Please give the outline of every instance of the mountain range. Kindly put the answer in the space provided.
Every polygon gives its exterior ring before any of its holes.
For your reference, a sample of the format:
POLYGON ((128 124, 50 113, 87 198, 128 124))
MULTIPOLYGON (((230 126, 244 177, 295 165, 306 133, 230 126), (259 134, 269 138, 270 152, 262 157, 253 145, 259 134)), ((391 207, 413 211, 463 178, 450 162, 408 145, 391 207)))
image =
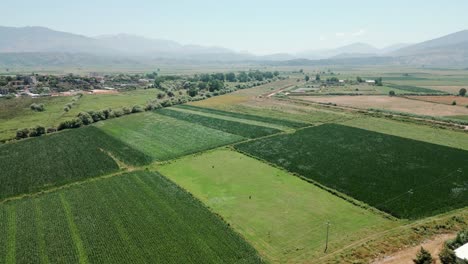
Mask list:
POLYGON ((238 62, 284 64, 311 64, 318 65, 323 64, 351 62, 362 64, 393 64, 426 65, 468 66, 468 29, 435 39, 415 44, 397 44, 381 49, 377 48, 365 43, 356 43, 334 49, 305 51, 295 54, 281 53, 261 56, 257 56, 246 52, 241 53, 221 47, 212 47, 196 45, 184 45, 174 41, 161 39, 153 39, 127 34, 107 35, 92 37, 52 30, 44 27, 0 27, 0 65, 4 66, 39 65, 73 65, 77 64, 83 66, 94 63, 103 64, 112 64, 118 62, 129 64, 151 64, 157 62, 174 62, 197 63, 210 62, 223 63, 238 62))

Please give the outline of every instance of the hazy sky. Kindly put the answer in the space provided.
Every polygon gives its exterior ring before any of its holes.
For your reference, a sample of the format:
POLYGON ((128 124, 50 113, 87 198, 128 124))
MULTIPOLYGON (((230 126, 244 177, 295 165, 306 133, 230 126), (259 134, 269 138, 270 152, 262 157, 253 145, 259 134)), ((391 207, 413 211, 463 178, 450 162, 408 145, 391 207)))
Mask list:
POLYGON ((323 0, 319 1, 307 0, 234 0, 230 1, 212 0, 187 1, 181 0, 134 0, 130 1, 116 0, 14 0, 1 3, 0 26, 43 26, 58 30, 92 36, 104 34, 129 33, 154 38, 170 39, 186 44, 195 44, 221 46, 240 51, 247 51, 259 54, 282 52, 294 52, 314 49, 331 48, 355 42, 364 42, 380 47, 396 43, 414 43, 468 28, 468 0, 462 0, 384 0, 323 0))

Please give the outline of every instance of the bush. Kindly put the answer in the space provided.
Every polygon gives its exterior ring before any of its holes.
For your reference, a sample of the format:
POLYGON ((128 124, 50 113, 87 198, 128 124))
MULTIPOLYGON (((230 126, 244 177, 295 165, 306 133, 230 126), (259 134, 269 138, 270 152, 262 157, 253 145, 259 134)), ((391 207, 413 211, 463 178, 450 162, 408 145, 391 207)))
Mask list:
POLYGON ((122 110, 124 115, 127 115, 131 113, 131 109, 127 107, 124 107, 122 110))
POLYGON ((80 118, 73 118, 75 119, 65 121, 59 124, 58 128, 56 129, 59 131, 66 129, 75 128, 81 127, 83 124, 80 118))
POLYGON ((169 100, 165 100, 161 102, 162 107, 168 107, 172 106, 172 102, 169 100))
POLYGON ((465 88, 461 88, 459 91, 459 95, 461 96, 465 96, 467 92, 467 89, 465 88))
POLYGON ((439 258, 442 264, 451 264, 456 263, 456 256, 453 250, 449 249, 446 244, 439 254, 439 258))
POLYGON ((104 115, 103 111, 89 111, 88 114, 92 117, 93 121, 93 122, 97 122, 103 120, 107 119, 106 118, 105 113, 104 115))
POLYGON ((396 95, 394 91, 390 91, 389 94, 389 96, 395 96, 396 95))
POLYGON ((45 110, 44 104, 38 104, 34 103, 30 105, 31 110, 39 112, 41 112, 45 110))
POLYGON ((430 253, 422 247, 421 247, 420 251, 417 254, 415 259, 413 259, 413 262, 416 264, 430 264, 434 263, 434 261, 430 253))
POLYGON ((141 106, 137 105, 133 106, 133 107, 131 111, 133 113, 137 113, 144 112, 144 110, 141 106))
POLYGON ((86 112, 80 112, 77 117, 81 119, 81 120, 84 125, 88 125, 94 122, 94 120, 90 114, 86 112))
POLYGON ((115 116, 116 117, 120 117, 124 115, 124 114, 122 110, 115 110, 117 111, 113 111, 113 112, 115 116))
POLYGON ((16 132, 16 139, 21 139, 28 138, 29 136, 29 129, 25 128, 23 129, 21 129, 16 132))
POLYGON ((102 110, 103 115, 104 113, 105 119, 107 119, 115 117, 115 114, 114 114, 112 109, 110 108, 102 110))
POLYGON ((29 136, 32 137, 37 137, 45 134, 46 132, 46 131, 45 127, 39 126, 36 127, 32 129, 31 130, 29 136))
POLYGON ((454 101, 453 100, 452 105, 457 105, 457 103, 458 102, 454 101))
POLYGON ((46 130, 47 134, 56 132, 58 130, 55 128, 47 128, 47 132, 46 130))

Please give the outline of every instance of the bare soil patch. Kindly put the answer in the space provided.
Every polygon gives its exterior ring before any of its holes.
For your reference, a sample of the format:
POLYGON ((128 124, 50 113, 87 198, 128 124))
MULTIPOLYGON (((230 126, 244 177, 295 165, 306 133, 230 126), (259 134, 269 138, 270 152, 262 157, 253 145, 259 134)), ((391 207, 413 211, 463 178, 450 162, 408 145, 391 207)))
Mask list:
POLYGON ((112 90, 98 89, 94 89, 88 94, 115 94, 120 93, 116 90, 112 90))
POLYGON ((418 101, 400 97, 380 96, 327 96, 323 97, 315 96, 304 96, 299 99, 315 102, 324 103, 331 103, 339 105, 365 109, 373 108, 380 109, 416 114, 420 115, 439 116, 462 115, 468 115, 468 108, 423 101, 418 101))
POLYGON ((420 250, 421 246, 428 250, 436 261, 435 263, 440 263, 439 258, 438 260, 438 255, 442 249, 444 244, 446 240, 453 239, 457 234, 442 234, 424 242, 420 245, 409 248, 404 249, 391 255, 375 261, 374 260, 373 264, 403 264, 407 263, 409 264, 414 262, 412 261, 415 257, 418 251, 420 250))
POLYGON ((458 107, 459 106, 465 107, 468 103, 468 97, 454 96, 408 96, 408 98, 418 100, 430 102, 445 104, 451 105, 453 101, 456 101, 458 107))
POLYGON ((458 94, 458 93, 461 88, 465 88, 468 89, 468 85, 464 86, 422 86, 422 87, 431 89, 435 90, 444 91, 449 93, 458 94))

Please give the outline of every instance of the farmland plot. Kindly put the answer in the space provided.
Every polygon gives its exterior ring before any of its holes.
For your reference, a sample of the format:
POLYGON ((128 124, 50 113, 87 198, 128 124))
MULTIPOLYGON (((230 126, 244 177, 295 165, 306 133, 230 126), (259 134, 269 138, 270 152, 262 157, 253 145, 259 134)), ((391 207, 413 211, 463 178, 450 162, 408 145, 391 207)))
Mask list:
POLYGON ((194 114, 168 109, 167 108, 158 110, 157 113, 167 116, 201 125, 233 134, 248 138, 255 138, 269 135, 281 132, 280 130, 272 128, 255 125, 248 124, 216 118, 210 117, 194 114))
POLYGON ((229 144, 240 141, 243 137, 227 133, 214 129, 150 112, 128 116, 116 119, 96 123, 96 126, 106 133, 121 140, 152 157, 155 160, 166 160, 188 154, 229 144))
POLYGON ((339 191, 401 218, 418 218, 437 214, 468 205, 468 166, 466 162, 468 155, 467 151, 407 139, 339 125, 328 124, 317 127, 301 130, 293 134, 282 135, 239 144, 235 147, 241 151, 261 158, 316 181, 328 187, 339 191))
POLYGON ((260 263, 261 261, 254 249, 224 223, 190 195, 157 173, 144 172, 140 171, 102 180, 91 182, 32 198, 15 201, 0 205, 0 231, 7 231, 0 234, 0 262, 5 263, 171 263, 260 263))
POLYGON ((205 153, 201 155, 184 157, 179 160, 164 165, 160 168, 160 172, 192 193, 225 219, 236 230, 240 233, 264 256, 273 263, 294 263, 313 262, 314 257, 323 255, 323 246, 325 242, 325 223, 330 220, 332 225, 330 236, 329 252, 336 250, 359 238, 395 225, 397 222, 386 219, 379 215, 353 205, 317 187, 278 169, 234 151, 224 149, 205 153))
POLYGON ((210 108, 206 108, 189 105, 180 105, 176 107, 179 108, 186 109, 200 112, 214 114, 224 116, 233 117, 241 119, 251 120, 256 121, 273 124, 286 127, 295 128, 299 128, 308 126, 308 124, 306 123, 291 121, 283 119, 273 118, 265 116, 247 114, 243 113, 232 112, 215 109, 210 108))
POLYGON ((147 164, 151 160, 142 153, 131 148, 127 145, 105 134, 94 127, 86 127, 21 141, 16 143, 0 145, 0 199, 21 194, 33 192, 68 183, 117 171, 119 167, 117 163, 108 153, 128 164, 138 165, 147 164))

